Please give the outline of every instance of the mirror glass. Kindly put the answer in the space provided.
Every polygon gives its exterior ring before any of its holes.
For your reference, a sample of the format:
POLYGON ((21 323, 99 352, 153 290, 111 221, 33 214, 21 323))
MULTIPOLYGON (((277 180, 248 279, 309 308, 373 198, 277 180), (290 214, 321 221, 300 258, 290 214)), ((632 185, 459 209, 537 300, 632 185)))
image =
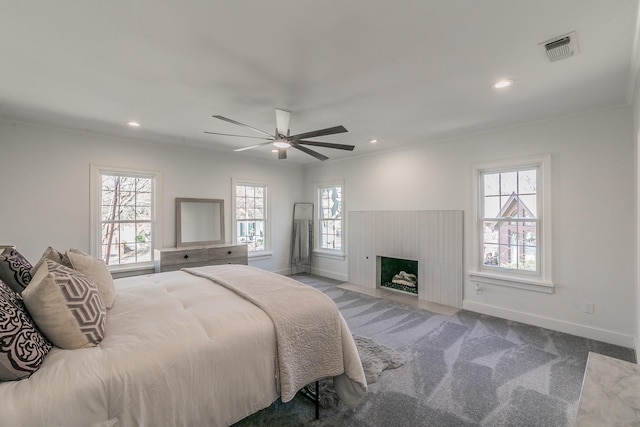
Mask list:
POLYGON ((218 199, 176 198, 176 247, 208 245, 225 243, 224 228, 224 200, 218 199))

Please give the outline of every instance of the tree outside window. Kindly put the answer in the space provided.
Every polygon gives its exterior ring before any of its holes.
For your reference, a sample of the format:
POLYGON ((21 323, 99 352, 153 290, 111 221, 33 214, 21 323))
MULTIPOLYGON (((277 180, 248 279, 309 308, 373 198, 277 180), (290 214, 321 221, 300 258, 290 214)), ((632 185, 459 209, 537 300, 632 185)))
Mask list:
POLYGON ((332 186, 319 188, 319 202, 320 206, 319 213, 319 249, 342 250, 342 186, 332 186))
POLYGON ((152 261, 153 243, 153 230, 154 178, 102 172, 100 176, 101 183, 100 198, 100 252, 99 257, 108 265, 114 265, 131 264, 152 261))

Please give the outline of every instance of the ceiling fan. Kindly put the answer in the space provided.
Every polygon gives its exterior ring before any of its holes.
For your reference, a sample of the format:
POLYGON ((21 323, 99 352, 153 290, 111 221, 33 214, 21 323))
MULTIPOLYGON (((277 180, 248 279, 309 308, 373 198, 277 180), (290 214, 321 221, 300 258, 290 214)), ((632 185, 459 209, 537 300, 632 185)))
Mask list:
POLYGON ((218 135, 230 136, 248 138, 264 139, 266 142, 261 143, 237 149, 233 151, 242 151, 265 145, 271 144, 278 150, 278 159, 287 159, 286 149, 291 147, 297 149, 314 157, 322 161, 327 160, 328 157, 306 147, 305 145, 352 151, 355 147, 354 145, 348 145, 307 140, 306 138, 310 138, 348 132, 344 126, 336 126, 328 128, 294 135, 290 135, 289 124, 290 116, 291 112, 279 109, 276 109, 276 127, 275 134, 273 135, 253 127, 219 115, 214 115, 213 117, 233 124, 247 128, 264 135, 263 137, 238 135, 205 131, 204 133, 218 135))

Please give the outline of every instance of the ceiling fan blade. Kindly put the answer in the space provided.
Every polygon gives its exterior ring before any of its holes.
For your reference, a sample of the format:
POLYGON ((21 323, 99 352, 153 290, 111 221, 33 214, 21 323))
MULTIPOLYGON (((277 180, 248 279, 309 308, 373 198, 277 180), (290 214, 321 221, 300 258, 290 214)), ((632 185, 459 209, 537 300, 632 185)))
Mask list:
POLYGON ((238 152, 247 150, 261 146, 269 144, 272 144, 272 141, 268 141, 263 143, 257 144, 250 146, 239 148, 232 151, 234 151, 238 152))
POLYGON ((276 125, 277 133, 281 135, 288 136, 289 128, 290 117, 291 113, 285 110, 275 109, 276 119, 276 125))
POLYGON ((282 149, 278 149, 278 160, 287 159, 287 155, 286 150, 285 148, 280 148, 282 149))
POLYGON ((338 144, 334 143, 320 142, 314 141, 298 140, 297 143, 300 144, 315 146, 322 147, 352 151, 355 147, 354 145, 338 144))
POLYGON ((319 130, 294 135, 289 138, 290 140, 297 141, 302 139, 335 134, 340 133, 348 132, 346 128, 342 125, 333 127, 319 130))
POLYGON ((268 139, 273 140, 274 138, 270 136, 269 138, 260 137, 252 136, 248 136, 231 134, 221 133, 206 131, 203 132, 207 134, 219 135, 228 136, 245 138, 260 139, 268 139))
POLYGON ((268 133, 261 130, 245 124, 236 121, 219 115, 213 115, 212 117, 240 126, 247 128, 270 137, 274 138, 274 136, 268 133))
POLYGON ((317 152, 307 148, 301 145, 295 144, 290 146, 308 154, 322 161, 329 159, 328 157, 321 154, 317 152))

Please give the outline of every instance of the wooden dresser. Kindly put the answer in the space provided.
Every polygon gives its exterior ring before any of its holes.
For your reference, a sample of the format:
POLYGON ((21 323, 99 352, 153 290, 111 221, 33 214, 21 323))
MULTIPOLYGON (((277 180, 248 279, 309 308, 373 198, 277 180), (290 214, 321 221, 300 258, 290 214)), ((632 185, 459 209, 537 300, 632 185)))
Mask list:
POLYGON ((154 251, 154 264, 155 272, 159 272, 174 271, 183 268, 196 267, 208 265, 235 264, 248 264, 247 246, 244 244, 239 245, 223 245, 175 248, 168 248, 154 251))

